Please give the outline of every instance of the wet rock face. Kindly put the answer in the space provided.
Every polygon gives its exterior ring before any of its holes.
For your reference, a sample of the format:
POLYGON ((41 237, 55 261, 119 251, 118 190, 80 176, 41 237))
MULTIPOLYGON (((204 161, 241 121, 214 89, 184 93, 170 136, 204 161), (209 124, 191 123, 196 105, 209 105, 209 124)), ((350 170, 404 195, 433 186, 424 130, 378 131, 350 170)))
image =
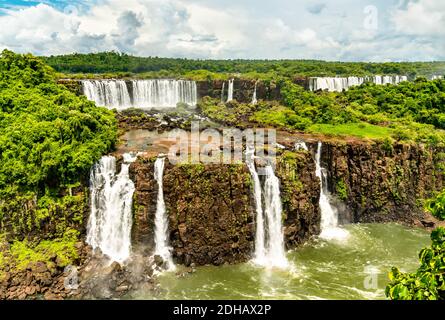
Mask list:
MULTIPOLYGON (((173 165, 166 163, 164 174, 164 197, 169 220, 170 245, 174 248, 173 255, 176 262, 187 266, 195 265, 234 263, 243 262, 251 259, 254 248, 255 228, 255 205, 252 192, 250 173, 245 165, 173 165)), ((309 152, 297 153, 290 164, 281 161, 277 167, 277 174, 281 181, 285 235, 287 248, 293 248, 305 242, 311 236, 319 233, 320 212, 318 207, 319 183, 315 176, 315 165, 309 152)), ((141 159, 130 166, 130 174, 136 186, 134 209, 133 241, 135 245, 154 249, 154 224, 158 187, 153 175, 153 160, 141 159)))
MULTIPOLYGON (((222 91, 223 83, 225 83, 224 88, 224 93, 223 98, 227 100, 228 88, 228 81, 218 80, 211 80, 209 81, 197 81, 198 97, 202 98, 206 96, 219 99, 222 95, 222 91)), ((234 78, 234 89, 233 98, 239 102, 246 103, 251 103, 255 87, 256 80, 238 79, 234 78)), ((257 86, 257 100, 281 100, 281 96, 280 87, 276 84, 272 82, 268 82, 258 81, 257 86)))
POLYGON ((170 218, 171 228, 171 243, 174 248, 174 255, 180 263, 190 264, 195 263, 199 265, 209 264, 220 265, 226 262, 231 263, 248 260, 253 249, 252 245, 253 235, 252 223, 254 218, 249 204, 250 194, 250 175, 243 165, 210 165, 206 166, 176 166, 166 171, 164 179, 166 203, 170 218))
POLYGON ((78 95, 82 95, 83 94, 83 90, 81 81, 66 79, 62 79, 57 82, 62 85, 63 85, 69 90, 74 93, 78 95))
MULTIPOLYGON (((167 164, 164 173, 164 193, 166 208, 169 218, 170 245, 174 248, 173 255, 177 263, 188 265, 194 264, 201 265, 210 264, 219 265, 226 263, 234 263, 248 260, 253 249, 253 215, 250 205, 250 176, 246 168, 242 165, 182 165, 174 166, 167 164)), ((139 161, 130 167, 135 179, 136 186, 135 205, 136 210, 133 230, 134 240, 144 243, 154 248, 154 217, 156 210, 157 185, 153 176, 153 164, 139 161)))
MULTIPOLYGON (((73 275, 70 270, 63 265, 60 260, 55 257, 49 261, 45 262, 40 261, 31 263, 24 269, 17 270, 16 266, 6 266, 6 269, 0 271, 0 300, 4 299, 11 300, 32 300, 36 299, 55 300, 61 300, 73 297, 75 293, 67 284, 68 279, 73 275)), ((91 253, 91 249, 82 243, 77 244, 79 255, 77 263, 80 264, 87 260, 91 253)))
POLYGON ((429 198, 434 190, 441 190, 444 186, 444 176, 441 168, 443 151, 430 149, 422 146, 412 146, 399 144, 392 146, 386 146, 382 143, 368 144, 353 144, 325 143, 322 159, 329 172, 328 182, 330 190, 346 203, 353 213, 352 222, 385 222, 396 221, 411 225, 424 218, 424 211, 419 199, 429 198))
POLYGON ((133 204, 133 217, 132 242, 148 248, 154 248, 154 239, 156 204, 158 188, 157 183, 154 177, 154 161, 150 161, 150 159, 141 158, 130 166, 130 178, 135 184, 135 190, 133 204))
POLYGON ((278 158, 276 173, 280 180, 281 184, 281 195, 283 206, 283 216, 284 235, 286 246, 289 250, 305 243, 312 236, 320 234, 320 227, 321 215, 319 207, 320 185, 319 181, 315 173, 315 163, 310 152, 304 151, 287 153, 278 158))
POLYGON ((95 251, 84 263, 79 270, 79 286, 71 295, 73 299, 121 299, 129 296, 140 290, 156 295, 158 293, 154 273, 161 269, 156 265, 152 256, 147 256, 134 252, 131 258, 122 265, 116 262, 110 263, 106 256, 103 256, 99 251, 95 251))
MULTIPOLYGON (((167 213, 169 217, 169 237, 176 263, 191 265, 234 263, 246 261, 252 257, 255 237, 255 210, 250 175, 245 165, 175 165, 167 164, 164 173, 164 194, 167 213)), ((440 190, 444 185, 439 151, 404 145, 386 146, 382 144, 357 142, 349 144, 338 142, 324 142, 322 162, 328 173, 328 188, 333 195, 333 201, 339 209, 340 223, 357 222, 400 222, 411 225, 419 224, 425 218, 419 198, 428 198, 433 190, 440 190)), ((285 242, 288 249, 302 245, 312 236, 319 234, 321 217, 319 205, 320 182, 315 173, 315 164, 312 151, 292 151, 292 147, 288 147, 278 155, 276 174, 280 181, 285 242)), ((153 159, 141 159, 130 166, 130 173, 136 186, 133 234, 134 244, 142 246, 152 253, 154 246, 154 222, 158 188, 153 176, 153 159)))

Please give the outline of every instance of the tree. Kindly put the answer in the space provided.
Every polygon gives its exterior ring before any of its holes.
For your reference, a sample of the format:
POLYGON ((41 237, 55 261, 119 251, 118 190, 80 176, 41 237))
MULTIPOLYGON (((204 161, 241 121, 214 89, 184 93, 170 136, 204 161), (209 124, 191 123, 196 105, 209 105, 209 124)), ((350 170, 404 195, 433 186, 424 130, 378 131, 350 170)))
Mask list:
MULTIPOLYGON (((393 267, 389 275, 390 281, 386 289, 386 296, 394 300, 445 300, 445 228, 439 227, 431 233, 432 246, 422 249, 419 255, 421 265, 415 273, 403 273, 397 268, 393 267)), ((427 208, 433 215, 442 220, 445 218, 445 189, 435 198, 427 202, 427 208)))

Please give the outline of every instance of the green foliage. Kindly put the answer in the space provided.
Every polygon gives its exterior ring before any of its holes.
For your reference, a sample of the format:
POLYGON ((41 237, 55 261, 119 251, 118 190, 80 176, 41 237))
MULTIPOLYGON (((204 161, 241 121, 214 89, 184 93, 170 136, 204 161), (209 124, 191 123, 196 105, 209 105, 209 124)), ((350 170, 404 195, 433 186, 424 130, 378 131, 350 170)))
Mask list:
POLYGON ((216 99, 213 99, 209 97, 204 97, 198 104, 198 108, 203 114, 211 119, 225 124, 232 125, 238 125, 244 122, 248 121, 248 118, 257 107, 249 104, 245 104, 239 103, 235 100, 227 103, 223 103, 216 99))
POLYGON ((426 208, 436 217, 441 220, 445 220, 445 190, 444 190, 440 193, 434 198, 426 202, 426 208))
MULTIPOLYGON (((425 248, 419 253, 420 267, 415 273, 403 273, 398 270, 400 269, 393 267, 389 275, 390 281, 386 289, 386 296, 395 300, 445 300, 445 228, 440 227, 432 232, 431 237, 432 243, 431 247, 425 248)), ((427 208, 435 216, 443 220, 445 216, 445 189, 434 199, 427 202, 427 208)))
POLYGON ((112 148, 116 140, 116 122, 113 113, 103 108, 99 108, 85 98, 76 96, 63 87, 56 84, 54 72, 38 59, 30 55, 17 55, 5 49, 0 57, 0 160, 2 164, 0 168, 0 194, 4 195, 16 190, 37 190, 42 191, 47 187, 54 187, 78 181, 80 176, 87 174, 92 164, 98 160, 100 156, 112 148))
MULTIPOLYGON (((114 52, 105 52, 94 54, 78 54, 46 57, 46 61, 60 72, 81 72, 90 74, 78 76, 83 78, 110 77, 154 78, 163 77, 187 78, 201 81, 226 80, 234 76, 253 80, 260 79, 266 83, 272 81, 280 86, 284 107, 274 103, 261 103, 253 108, 249 105, 233 102, 228 107, 215 100, 209 100, 201 102, 201 108, 206 115, 217 121, 232 125, 250 121, 266 126, 283 127, 302 131, 323 132, 326 128, 311 125, 340 125, 351 126, 350 132, 359 137, 388 138, 404 142, 412 141, 430 144, 445 144, 445 109, 445 80, 428 81, 424 78, 419 78, 413 82, 404 82, 399 85, 377 85, 369 83, 353 88, 344 93, 311 92, 292 82, 300 77, 311 76, 361 76, 377 74, 401 74, 410 76, 438 74, 445 73, 445 62, 405 63, 350 63, 307 60, 205 60, 171 59, 152 57, 142 58, 114 52), (383 128, 382 130, 373 127, 361 128, 350 124, 365 123, 383 128)), ((328 134, 349 135, 349 132, 337 133, 335 129, 328 128, 328 134)), ((76 77, 71 74, 65 77, 76 77)))
POLYGON ((266 126, 285 127, 303 131, 312 123, 309 119, 297 115, 295 111, 280 105, 276 105, 268 108, 264 108, 254 113, 250 119, 250 120, 266 126))
MULTIPOLYGON (((381 86, 368 83, 341 93, 319 92, 311 92, 289 81, 281 82, 282 87, 281 91, 284 104, 296 114, 279 110, 280 115, 272 115, 268 117, 279 117, 278 121, 273 121, 287 127, 296 128, 288 123, 292 117, 298 117, 298 123, 304 123, 299 128, 309 132, 322 134, 355 136, 363 138, 382 139, 393 139, 399 141, 413 141, 436 145, 445 143, 445 135, 442 121, 445 117, 445 81, 441 80, 429 81, 404 82, 399 85, 391 85, 381 86)), ((263 123, 268 114, 267 110, 257 116, 263 123)))
POLYGON ((355 75, 360 76, 378 74, 425 75, 444 73, 445 67, 445 62, 420 62, 410 63, 406 62, 396 63, 332 62, 309 60, 207 60, 176 59, 153 57, 135 57, 130 55, 113 52, 103 52, 101 53, 78 54, 44 57, 45 61, 59 72, 72 73, 89 73, 93 74, 104 73, 140 74, 145 73, 165 73, 169 75, 183 75, 188 72, 204 70, 213 73, 267 74, 268 77, 282 76, 292 79, 295 75, 304 76, 316 76, 355 75))
POLYGON ((59 257, 59 263, 67 264, 77 257, 74 245, 78 239, 78 231, 82 226, 86 205, 85 197, 79 187, 88 174, 92 165, 104 154, 112 149, 117 139, 117 126, 114 113, 70 92, 66 87, 57 84, 55 72, 39 59, 29 55, 20 55, 4 49, 0 58, 0 223, 9 240, 14 242, 9 249, 3 251, 1 260, 9 265, 24 268, 30 261, 46 261, 55 256, 59 257), (76 194, 72 195, 72 188, 77 188, 76 194))
POLYGON ((307 131, 311 133, 320 133, 325 135, 338 136, 353 136, 363 138, 375 139, 379 139, 387 137, 391 135, 391 129, 384 127, 372 125, 364 123, 353 123, 351 124, 341 124, 337 125, 325 124, 316 124, 309 127, 307 131))
POLYGON ((374 114, 378 113, 389 120, 394 119, 404 119, 419 123, 429 124, 439 129, 445 129, 445 80, 436 80, 434 81, 425 81, 403 82, 398 85, 390 85, 382 86, 369 83, 358 87, 354 87, 340 96, 342 101, 347 104, 354 103, 358 105, 364 106, 371 111, 360 110, 365 114, 374 114))
POLYGON ((16 241, 11 245, 10 252, 13 261, 10 261, 11 265, 14 265, 17 270, 24 270, 30 263, 37 262, 44 262, 50 264, 50 265, 54 263, 53 258, 57 257, 59 262, 59 266, 63 267, 73 263, 74 260, 78 258, 78 252, 75 246, 78 240, 78 231, 74 230, 67 230, 63 238, 49 241, 45 240, 37 244, 30 243, 26 240, 22 241, 16 241))
POLYGON ((348 195, 348 193, 347 186, 343 180, 339 180, 336 185, 336 191, 339 198, 344 201, 347 199, 348 195))
POLYGON ((380 148, 384 151, 387 156, 393 155, 392 154, 394 150, 394 146, 393 148, 394 141, 391 138, 387 137, 383 139, 381 145, 380 143, 380 148))
POLYGON ((445 299, 445 228, 441 227, 432 232, 431 237, 432 243, 431 247, 423 249, 419 255, 421 265, 417 272, 412 274, 399 272, 398 268, 393 268, 389 275, 390 282, 386 289, 386 295, 392 299, 397 300, 441 300, 445 299))

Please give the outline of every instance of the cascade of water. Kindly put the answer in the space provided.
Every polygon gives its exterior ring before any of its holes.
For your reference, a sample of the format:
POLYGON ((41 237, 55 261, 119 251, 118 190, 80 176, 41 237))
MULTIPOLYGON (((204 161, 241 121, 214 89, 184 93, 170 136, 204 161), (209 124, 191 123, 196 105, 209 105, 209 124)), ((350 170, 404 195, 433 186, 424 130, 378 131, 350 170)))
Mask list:
POLYGON ((266 176, 264 185, 265 213, 267 224, 268 243, 267 252, 267 265, 282 267, 286 267, 288 264, 285 254, 284 245, 284 237, 282 227, 282 206, 280 193, 279 180, 276 176, 271 165, 267 165, 265 169, 266 176))
POLYGON ((134 107, 141 108, 174 108, 179 103, 185 103, 192 106, 196 105, 197 101, 197 89, 196 82, 183 80, 153 79, 155 80, 135 80, 131 81, 130 89, 127 82, 122 80, 82 80, 82 86, 84 95, 90 100, 95 102, 98 106, 104 106, 110 108, 122 109, 134 107))
POLYGON ((120 173, 116 176, 116 159, 111 156, 104 156, 98 163, 93 166, 90 177, 91 203, 91 210, 87 230, 87 243, 91 245, 94 249, 98 248, 113 261, 121 263, 129 258, 131 250, 132 205, 132 199, 135 188, 133 183, 129 177, 129 165, 137 159, 132 154, 124 154, 124 161, 120 173))
POLYGON ((269 267, 277 267, 284 268, 288 266, 288 262, 286 258, 284 246, 284 237, 282 227, 282 208, 279 184, 279 180, 275 175, 272 166, 268 165, 264 168, 265 172, 265 177, 264 186, 262 190, 258 173, 255 166, 254 159, 255 148, 248 147, 246 153, 246 163, 253 179, 255 205, 256 209, 256 226, 255 249, 255 255, 254 262, 259 265, 269 267))
POLYGON ((322 168, 321 163, 322 143, 319 141, 317 151, 315 156, 316 166, 316 175, 320 180, 320 197, 319 204, 321 212, 321 232, 320 237, 329 240, 335 239, 340 240, 346 239, 350 235, 347 231, 339 227, 338 226, 338 214, 337 209, 330 205, 329 198, 329 193, 327 189, 326 177, 325 170, 322 168))
POLYGON ((229 102, 233 100, 234 86, 234 79, 230 79, 232 80, 229 80, 228 89, 228 97, 227 102, 229 102))
POLYGON ((157 204, 156 208, 155 221, 155 255, 161 256, 166 263, 168 270, 174 270, 175 268, 173 261, 171 252, 172 250, 169 246, 168 218, 166 211, 164 198, 163 185, 163 176, 165 163, 165 159, 163 156, 159 156, 155 162, 154 167, 154 177, 158 185, 157 204))
POLYGON ((253 95, 251 104, 254 105, 258 103, 257 96, 257 87, 258 81, 256 81, 255 84, 253 95))
POLYGON ((131 101, 129 92, 125 81, 121 80, 82 80, 82 86, 84 95, 90 100, 95 102, 98 106, 105 106, 111 108, 121 109, 122 107, 131 105, 131 101))
POLYGON ((297 152, 299 150, 303 150, 308 151, 309 150, 307 144, 303 141, 297 141, 295 144, 294 148, 297 152))
POLYGON ((327 90, 331 92, 341 92, 347 90, 351 87, 360 85, 366 82, 372 82, 379 85, 390 84, 398 84, 401 82, 408 80, 407 76, 401 76, 397 75, 393 76, 381 76, 377 75, 372 77, 357 77, 353 76, 347 77, 315 77, 309 79, 309 89, 313 91, 322 90, 327 90))
POLYGON ((133 93, 133 106, 141 108, 153 108, 157 107, 164 108, 175 108, 178 103, 184 103, 193 106, 197 104, 197 91, 196 82, 192 81, 178 80, 167 80, 136 80, 132 81, 133 93))
POLYGON ((256 212, 256 226, 255 249, 255 261, 264 261, 266 256, 265 249, 265 243, 264 220, 262 204, 262 191, 258 173, 257 173, 254 161, 255 148, 251 147, 247 147, 246 154, 246 163, 251 175, 253 182, 253 188, 256 212))

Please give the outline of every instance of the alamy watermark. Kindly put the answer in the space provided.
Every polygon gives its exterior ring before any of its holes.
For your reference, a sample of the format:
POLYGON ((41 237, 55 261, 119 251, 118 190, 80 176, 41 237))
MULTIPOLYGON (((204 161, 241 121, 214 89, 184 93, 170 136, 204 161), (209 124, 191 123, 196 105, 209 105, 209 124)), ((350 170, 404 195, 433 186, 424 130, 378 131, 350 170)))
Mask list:
POLYGON ((365 16, 363 23, 363 26, 365 30, 370 30, 374 31, 378 29, 379 25, 379 21, 378 8, 373 5, 369 5, 364 8, 363 12, 365 16))
POLYGON ((176 129, 169 132, 168 139, 172 144, 169 148, 167 156, 171 164, 233 164, 245 162, 246 156, 246 150, 248 147, 255 151, 255 157, 263 159, 267 165, 276 166, 276 130, 272 129, 247 129, 243 130, 235 128, 226 128, 221 130, 213 129, 200 130, 199 121, 191 122, 191 131, 176 129))

